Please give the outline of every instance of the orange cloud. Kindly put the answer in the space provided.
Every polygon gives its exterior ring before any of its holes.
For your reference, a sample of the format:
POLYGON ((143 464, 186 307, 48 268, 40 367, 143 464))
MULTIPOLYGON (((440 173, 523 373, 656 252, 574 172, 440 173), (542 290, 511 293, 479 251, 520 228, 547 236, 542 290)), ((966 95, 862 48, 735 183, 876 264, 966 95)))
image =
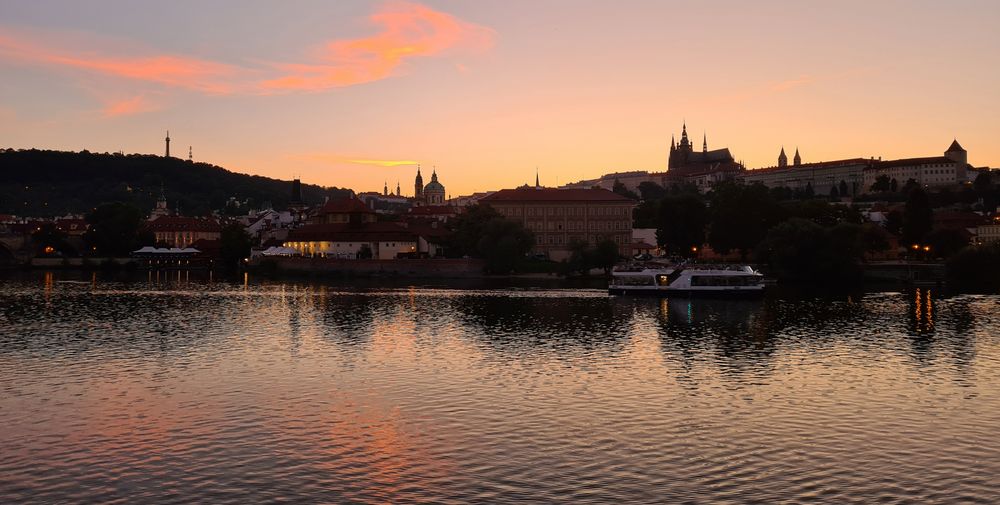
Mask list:
POLYGON ((222 94, 236 91, 232 80, 242 71, 238 67, 184 56, 166 55, 139 57, 118 57, 101 55, 92 52, 55 48, 25 37, 16 37, 0 33, 0 57, 29 64, 61 66, 88 70, 107 75, 161 84, 166 86, 184 88, 212 94, 222 94))
MULTIPOLYGON (((380 29, 375 35, 361 38, 331 40, 322 47, 311 63, 264 63, 253 67, 236 65, 181 55, 159 54, 122 55, 119 48, 131 41, 109 41, 93 35, 84 37, 65 33, 39 33, 0 27, 0 61, 80 70, 100 75, 208 94, 263 94, 291 91, 316 91, 371 82, 391 76, 407 59, 438 55, 450 50, 482 50, 492 45, 493 33, 491 29, 460 20, 451 15, 415 3, 394 3, 371 15, 368 20, 380 29)), ((108 117, 149 110, 150 106, 141 96, 109 105, 104 111, 108 117)))
POLYGON ((298 90, 313 91, 359 84, 387 78, 409 58, 433 56, 451 49, 482 50, 492 45, 493 33, 491 29, 460 20, 450 15, 418 4, 396 3, 370 17, 370 22, 382 28, 378 34, 366 38, 330 41, 320 52, 320 62, 312 64, 288 64, 279 66, 287 75, 264 81, 261 85, 265 90, 276 91, 298 90))
POLYGON ((103 113, 105 117, 117 117, 153 111, 159 109, 156 105, 152 103, 143 95, 139 95, 134 97, 109 103, 104 108, 103 113))
POLYGON ((362 158, 330 153, 310 153, 289 156, 294 159, 305 160, 336 164, 352 164, 378 166, 385 167, 408 166, 414 166, 418 164, 418 161, 408 160, 387 160, 362 158))

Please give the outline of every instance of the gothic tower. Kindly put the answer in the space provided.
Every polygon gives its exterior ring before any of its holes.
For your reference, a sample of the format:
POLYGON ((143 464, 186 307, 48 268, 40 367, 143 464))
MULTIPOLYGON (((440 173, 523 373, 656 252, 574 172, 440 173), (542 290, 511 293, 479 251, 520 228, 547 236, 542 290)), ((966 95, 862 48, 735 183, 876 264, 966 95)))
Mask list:
POLYGON ((783 148, 784 147, 782 147, 778 157, 778 167, 787 167, 788 160, 783 148))
POLYGON ((796 146, 796 150, 793 159, 793 166, 800 166, 801 164, 801 158, 798 150, 796 146))

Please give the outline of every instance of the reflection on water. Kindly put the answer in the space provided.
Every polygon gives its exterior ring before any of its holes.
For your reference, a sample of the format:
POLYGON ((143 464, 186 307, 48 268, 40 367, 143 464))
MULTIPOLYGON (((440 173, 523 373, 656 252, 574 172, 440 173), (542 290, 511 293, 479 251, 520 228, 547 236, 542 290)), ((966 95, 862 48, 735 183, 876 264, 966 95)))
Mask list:
POLYGON ((284 499, 314 502, 648 502, 760 501, 897 502, 991 501, 1000 491, 1000 346, 998 296, 943 297, 932 290, 844 295, 830 298, 777 296, 761 300, 645 299, 610 297, 596 289, 394 287, 259 283, 248 277, 225 282, 191 273, 152 273, 137 280, 49 273, 0 283, 0 503, 37 502, 244 503, 284 499))

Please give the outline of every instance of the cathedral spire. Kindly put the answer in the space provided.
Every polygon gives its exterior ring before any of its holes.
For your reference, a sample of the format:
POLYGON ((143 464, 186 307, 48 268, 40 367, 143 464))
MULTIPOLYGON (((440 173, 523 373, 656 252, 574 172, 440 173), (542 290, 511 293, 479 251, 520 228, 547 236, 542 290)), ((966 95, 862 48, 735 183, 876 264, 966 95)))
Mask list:
POLYGON ((793 166, 797 166, 801 165, 801 158, 797 146, 795 152, 793 159, 793 166))
POLYGON ((538 189, 540 188, 539 173, 537 165, 536 168, 536 175, 535 188, 538 189))
POLYGON ((708 150, 707 147, 707 133, 704 133, 703 131, 703 152, 706 152, 706 154, 708 150))
POLYGON ((781 167, 787 167, 787 157, 782 146, 778 159, 778 166, 781 167))

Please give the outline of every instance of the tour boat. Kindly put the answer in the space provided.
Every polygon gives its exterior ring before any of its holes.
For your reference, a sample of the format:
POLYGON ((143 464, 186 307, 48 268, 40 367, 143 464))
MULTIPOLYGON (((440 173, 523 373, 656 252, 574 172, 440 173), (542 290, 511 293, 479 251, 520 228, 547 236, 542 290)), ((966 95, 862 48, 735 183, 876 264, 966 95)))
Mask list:
POLYGON ((626 295, 653 295, 666 296, 672 294, 733 296, 750 296, 762 294, 764 289, 763 275, 748 265, 712 265, 690 264, 673 266, 662 268, 626 268, 614 271, 609 284, 609 294, 626 295))

